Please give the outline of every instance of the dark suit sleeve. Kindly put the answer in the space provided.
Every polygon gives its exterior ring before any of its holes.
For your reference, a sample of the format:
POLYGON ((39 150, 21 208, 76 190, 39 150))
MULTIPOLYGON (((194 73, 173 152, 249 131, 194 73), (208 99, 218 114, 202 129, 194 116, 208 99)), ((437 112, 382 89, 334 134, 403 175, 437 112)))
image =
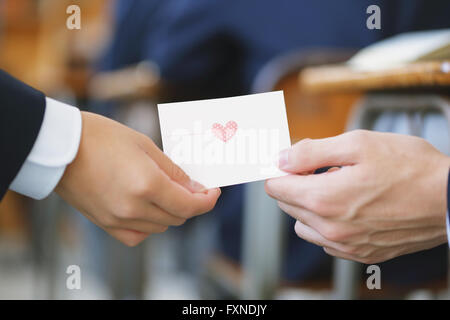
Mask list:
POLYGON ((0 172, 0 202, 4 195, 25 161, 33 146, 39 132, 42 123, 45 110, 45 95, 14 78, 0 69, 0 172))

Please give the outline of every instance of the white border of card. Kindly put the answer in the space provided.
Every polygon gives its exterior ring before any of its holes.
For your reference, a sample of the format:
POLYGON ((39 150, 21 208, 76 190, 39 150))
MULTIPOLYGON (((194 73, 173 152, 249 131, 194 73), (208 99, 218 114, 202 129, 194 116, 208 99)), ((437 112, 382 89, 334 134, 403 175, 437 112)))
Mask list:
POLYGON ((158 104, 158 108, 163 146, 164 152, 192 178, 208 188, 212 188, 251 182, 286 175, 286 173, 278 169, 278 156, 280 151, 291 146, 283 91, 263 93, 225 98, 201 100, 195 101, 158 104))

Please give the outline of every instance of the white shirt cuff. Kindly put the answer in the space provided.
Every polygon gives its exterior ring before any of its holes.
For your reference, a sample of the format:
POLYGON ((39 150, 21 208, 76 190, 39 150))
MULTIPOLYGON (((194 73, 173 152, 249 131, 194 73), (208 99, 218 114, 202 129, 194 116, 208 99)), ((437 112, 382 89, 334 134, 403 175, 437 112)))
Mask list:
POLYGON ((41 128, 34 145, 24 164, 10 186, 10 189, 22 194, 38 200, 45 198, 51 193, 58 183, 64 173, 66 166, 72 162, 77 154, 81 137, 82 124, 80 110, 74 107, 50 98, 46 98, 46 108, 41 128))

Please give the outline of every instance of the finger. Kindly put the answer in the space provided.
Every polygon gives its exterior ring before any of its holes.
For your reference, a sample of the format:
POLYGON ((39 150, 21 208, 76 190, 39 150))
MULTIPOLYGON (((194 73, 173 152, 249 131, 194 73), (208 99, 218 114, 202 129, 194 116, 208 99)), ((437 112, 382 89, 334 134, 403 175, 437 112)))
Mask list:
POLYGON ((328 173, 328 172, 318 175, 291 175, 267 180, 265 184, 265 189, 268 195, 282 202, 299 207, 302 207, 317 214, 325 216, 329 216, 345 212, 345 197, 352 188, 350 181, 348 173, 351 167, 346 167, 334 172, 328 173))
POLYGON ((170 179, 163 171, 156 171, 153 177, 154 181, 153 187, 147 190, 147 197, 148 201, 156 205, 163 210, 171 214, 181 218, 189 218, 212 210, 221 192, 219 188, 211 189, 201 193, 193 193, 188 190, 179 184, 170 179))
POLYGON ((286 213, 296 220, 298 220, 316 230, 320 229, 322 225, 326 224, 328 220, 326 220, 323 218, 304 208, 296 206, 280 201, 278 201, 278 205, 282 211, 286 213))
POLYGON ((112 227, 108 229, 115 230, 113 229, 120 230, 124 230, 133 231, 149 235, 149 234, 162 233, 166 231, 167 231, 168 227, 167 225, 162 225, 148 222, 144 221, 127 221, 129 222, 123 224, 118 227, 112 227))
POLYGON ((295 227, 295 231, 298 236, 303 239, 307 241, 317 245, 323 247, 325 252, 333 256, 345 259, 351 260, 355 260, 357 257, 343 251, 350 249, 347 246, 327 240, 319 233, 305 224, 300 221, 296 221, 295 227))
POLYGON ((194 193, 199 192, 205 192, 206 188, 202 185, 196 181, 190 179, 190 177, 177 165, 166 155, 150 140, 145 146, 145 151, 158 166, 162 170, 170 177, 170 179, 178 183, 194 193))
POLYGON ((149 234, 131 230, 121 229, 104 228, 105 231, 118 240, 128 246, 132 247, 136 246, 146 239, 147 238, 149 234))
POLYGON ((397 245, 392 246, 380 247, 370 250, 363 254, 351 254, 351 253, 336 249, 337 248, 324 247, 325 252, 331 255, 341 258, 349 260, 357 261, 365 264, 369 264, 380 263, 394 258, 403 255, 413 253, 418 251, 425 250, 432 248, 438 245, 443 242, 436 239, 431 240, 417 243, 397 245))
POLYGON ((136 231, 147 234, 160 233, 164 232, 168 229, 169 225, 164 225, 150 222, 141 220, 126 220, 118 223, 117 227, 110 227, 108 228, 112 230, 115 229, 123 229, 127 230, 136 231))
POLYGON ((361 130, 356 133, 350 132, 333 137, 322 139, 305 139, 298 142, 289 149, 284 150, 280 153, 279 166, 282 170, 294 173, 300 173, 317 169, 329 166, 342 166, 355 164, 358 158, 359 145, 361 130))
MULTIPOLYGON (((165 226, 178 226, 184 223, 186 219, 181 218, 173 215, 163 210, 157 206, 146 201, 141 201, 136 207, 133 211, 126 216, 119 217, 119 224, 121 225, 130 227, 132 229, 136 229, 131 226, 138 225, 141 223, 150 223, 165 226)), ((140 230, 137 227, 136 230, 140 230)))
POLYGON ((364 239, 367 231, 365 227, 353 224, 351 224, 328 218, 324 218, 306 209, 290 205, 282 202, 277 202, 280 208, 295 219, 317 231, 322 236, 326 239, 333 241, 338 241, 341 243, 350 243, 354 244, 362 235, 364 239))
POLYGON ((337 250, 333 248, 327 247, 323 247, 324 251, 328 254, 335 257, 347 260, 355 261, 363 263, 364 258, 359 258, 350 254, 337 250))
POLYGON ((137 224, 130 223, 126 225, 119 223, 112 225, 108 224, 108 225, 103 224, 96 218, 92 215, 86 212, 85 216, 92 222, 101 228, 115 238, 128 246, 135 246, 141 242, 152 233, 159 233, 163 232, 167 230, 167 226, 157 225, 158 224, 142 223, 137 224))
MULTIPOLYGON (((338 258, 354 261, 366 264, 370 264, 383 262, 392 258, 396 256, 394 254, 393 256, 389 255, 383 258, 383 253, 380 255, 376 254, 364 255, 353 254, 332 248, 328 247, 323 247, 324 251, 328 254, 338 258)), ((374 254, 377 251, 373 251, 374 254)))
POLYGON ((348 250, 348 247, 342 244, 333 242, 328 240, 315 230, 299 221, 295 222, 295 231, 298 236, 303 239, 319 246, 333 248, 337 250, 344 251, 348 250))

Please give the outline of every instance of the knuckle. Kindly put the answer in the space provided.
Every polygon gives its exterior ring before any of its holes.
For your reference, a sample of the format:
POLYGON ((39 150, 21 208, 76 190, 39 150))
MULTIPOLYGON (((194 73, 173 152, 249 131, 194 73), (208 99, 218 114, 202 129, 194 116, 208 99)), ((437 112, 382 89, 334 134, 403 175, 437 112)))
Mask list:
POLYGON ((326 239, 333 242, 339 242, 343 240, 343 236, 339 229, 334 226, 335 225, 328 224, 323 227, 322 228, 321 233, 322 231, 322 236, 326 239))
POLYGON ((326 212, 326 205, 321 196, 317 195, 311 195, 308 199, 307 205, 311 211, 320 215, 325 214, 326 212))
MULTIPOLYGON (((322 217, 336 217, 342 214, 342 206, 337 204, 337 195, 330 193, 326 194, 325 192, 320 194, 312 195, 306 200, 306 206, 309 210, 318 215, 322 217)), ((299 206, 303 206, 305 204, 298 203, 299 206)))
POLYGON ((125 237, 122 241, 126 246, 131 247, 135 247, 139 244, 145 239, 141 237, 133 234, 130 235, 125 237))
POLYGON ((372 257, 362 257, 364 258, 359 257, 355 259, 357 261, 364 264, 373 264, 379 262, 378 260, 372 257))
POLYGON ((145 195, 149 198, 153 198, 158 194, 159 190, 158 185, 160 185, 159 180, 160 182, 160 178, 157 176, 153 178, 155 179, 149 179, 145 182, 143 184, 143 190, 141 190, 141 195, 145 195))
POLYGON ((183 225, 186 221, 186 219, 181 218, 177 220, 173 225, 175 226, 179 226, 183 225))
POLYGON ((101 215, 101 216, 97 218, 98 222, 104 227, 109 228, 115 227, 117 224, 117 220, 113 214, 107 214, 105 215, 101 215))
POLYGON ((297 145, 298 147, 303 149, 306 148, 310 148, 311 144, 313 140, 310 138, 305 138, 301 140, 297 143, 296 147, 297 145))
POLYGON ((346 246, 344 250, 343 251, 347 254, 354 256, 356 256, 360 258, 365 258, 360 256, 361 250, 362 249, 356 246, 346 246))
POLYGON ((168 226, 158 226, 158 228, 157 226, 153 232, 154 233, 159 234, 157 233, 162 233, 168 230, 168 226))
POLYGON ((354 253, 357 254, 359 258, 366 259, 370 259, 374 257, 375 250, 371 248, 361 248, 358 252, 354 253))
POLYGON ((123 241, 125 245, 129 247, 134 247, 136 246, 141 242, 133 238, 128 239, 128 238, 123 241))
POLYGON ((133 195, 134 195, 140 198, 142 197, 151 198, 155 197, 158 193, 160 188, 157 186, 160 186, 162 182, 161 180, 161 176, 158 174, 154 174, 150 177, 146 175, 141 175, 134 184, 135 188, 134 189, 133 195))
POLYGON ((295 161, 302 161, 302 159, 310 154, 310 152, 309 152, 312 148, 312 146, 313 140, 309 138, 306 138, 301 140, 291 148, 289 156, 294 158, 295 161))
POLYGON ((323 247, 324 252, 329 255, 331 256, 338 257, 335 252, 331 251, 329 248, 325 247, 323 247))
POLYGON ((367 146, 367 144, 369 136, 369 131, 360 129, 358 129, 351 132, 352 144, 358 148, 362 148, 366 146, 367 146))
POLYGON ((363 129, 357 129, 352 131, 348 134, 351 134, 353 137, 353 139, 359 139, 363 140, 367 135, 368 131, 363 129))
POLYGON ((135 186, 133 194, 138 197, 147 196, 152 194, 153 190, 153 183, 147 180, 141 178, 140 180, 135 183, 135 186))
POLYGON ((178 166, 174 163, 171 164, 170 174, 172 179, 178 182, 182 182, 188 180, 189 178, 187 174, 178 166))
POLYGON ((115 215, 118 219, 127 220, 139 218, 139 216, 138 212, 134 207, 132 204, 125 204, 127 205, 123 205, 119 210, 118 209, 115 215))

